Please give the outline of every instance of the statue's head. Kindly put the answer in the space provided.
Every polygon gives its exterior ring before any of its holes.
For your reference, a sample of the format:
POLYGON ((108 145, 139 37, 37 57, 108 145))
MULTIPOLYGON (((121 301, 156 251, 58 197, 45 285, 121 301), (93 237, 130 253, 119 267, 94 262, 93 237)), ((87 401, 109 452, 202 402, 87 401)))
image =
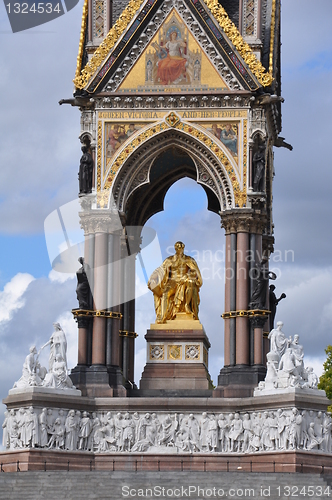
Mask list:
POLYGON ((183 242, 179 241, 177 242, 176 242, 174 246, 176 253, 183 253, 185 246, 183 242))
POLYGON ((283 322, 282 321, 278 321, 277 324, 277 328, 278 326, 280 330, 283 326, 283 322))
POLYGON ((53 326, 55 330, 61 331, 62 329, 59 323, 53 323, 53 326))
POLYGON ((37 354, 37 350, 35 346, 31 346, 29 349, 30 353, 35 354, 37 354))

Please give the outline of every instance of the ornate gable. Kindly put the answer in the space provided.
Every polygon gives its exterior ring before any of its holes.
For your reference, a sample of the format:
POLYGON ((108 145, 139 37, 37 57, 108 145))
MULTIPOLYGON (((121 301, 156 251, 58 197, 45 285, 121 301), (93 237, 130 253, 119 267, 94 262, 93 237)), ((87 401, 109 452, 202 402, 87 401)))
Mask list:
POLYGON ((247 44, 243 40, 237 29, 228 17, 225 11, 216 0, 180 0, 176 2, 172 0, 132 0, 82 71, 78 72, 74 82, 77 88, 91 94, 97 91, 116 92, 140 92, 164 90, 168 87, 171 92, 174 88, 181 92, 213 89, 218 91, 241 90, 254 91, 260 87, 270 85, 272 80, 247 44), (173 64, 173 68, 167 77, 167 57, 172 45, 174 54, 178 51, 179 55, 183 60, 173 64), (186 66, 181 76, 176 74, 181 70, 181 65, 186 66))

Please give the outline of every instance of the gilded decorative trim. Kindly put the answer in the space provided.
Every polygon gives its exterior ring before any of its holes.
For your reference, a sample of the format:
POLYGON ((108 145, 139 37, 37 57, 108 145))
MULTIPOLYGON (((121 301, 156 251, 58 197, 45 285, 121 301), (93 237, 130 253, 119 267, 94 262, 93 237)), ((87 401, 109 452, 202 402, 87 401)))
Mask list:
POLYGON ((262 317, 267 316, 272 312, 268 310, 262 310, 256 309, 258 310, 239 310, 226 312, 222 314, 222 319, 227 319, 239 317, 255 317, 257 316, 262 317))
POLYGON ((76 88, 83 89, 108 55, 110 51, 116 43, 131 21, 142 4, 146 0, 131 0, 124 10, 115 24, 110 30, 105 38, 79 75, 76 71, 74 82, 76 88))
POLYGON ((72 309, 72 313, 74 317, 74 318, 89 317, 99 317, 116 319, 120 319, 124 316, 122 314, 118 312, 114 312, 103 310, 94 310, 76 309, 72 309))
POLYGON ((83 7, 82 18, 80 36, 79 47, 77 59, 77 63, 74 82, 79 77, 82 67, 81 69, 83 55, 85 36, 87 22, 88 12, 88 0, 85 0, 83 7))
POLYGON ((265 87, 268 87, 273 81, 271 74, 267 73, 265 68, 256 57, 247 43, 243 39, 237 28, 229 18, 225 10, 218 2, 218 0, 203 0, 229 39, 233 44, 240 54, 245 62, 261 84, 265 87))
POLYGON ((97 191, 101 191, 101 177, 102 157, 102 130, 103 122, 99 120, 98 122, 97 133, 97 191))
MULTIPOLYGON (((114 160, 108 175, 102 191, 101 190, 101 157, 102 127, 101 120, 98 124, 97 159, 97 201, 99 206, 103 209, 107 205, 109 192, 115 176, 124 163, 127 159, 137 147, 142 145, 147 139, 169 128, 168 124, 164 121, 158 124, 151 125, 151 127, 140 134, 129 144, 122 151, 114 160)), ((247 161, 247 120, 244 120, 244 141, 243 164, 243 188, 241 191, 239 182, 233 171, 233 167, 222 149, 208 136, 203 132, 195 128, 193 124, 184 123, 179 120, 172 128, 176 128, 185 132, 189 135, 195 137, 203 143, 218 157, 226 171, 232 184, 235 204, 242 208, 246 203, 247 196, 246 185, 247 161)))
POLYGON ((133 338, 137 338, 138 336, 139 335, 135 332, 133 332, 126 330, 119 330, 119 336, 124 337, 133 338))
POLYGON ((248 130, 247 120, 244 120, 243 123, 243 189, 237 196, 237 201, 236 202, 240 208, 241 207, 246 206, 247 200, 247 128, 248 130))
POLYGON ((272 0, 272 4, 271 23, 270 44, 269 65, 269 73, 272 78, 273 72, 274 46, 275 32, 276 12, 276 0, 272 0))

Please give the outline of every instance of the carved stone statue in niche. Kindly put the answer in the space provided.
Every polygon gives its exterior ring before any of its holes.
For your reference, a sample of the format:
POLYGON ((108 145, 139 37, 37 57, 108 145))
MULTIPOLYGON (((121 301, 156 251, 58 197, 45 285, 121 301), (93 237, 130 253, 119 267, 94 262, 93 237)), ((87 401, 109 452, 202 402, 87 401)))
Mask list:
POLYGON ((79 309, 83 309, 88 310, 89 308, 89 301, 90 289, 85 267, 84 259, 85 258, 81 257, 77 260, 80 262, 81 266, 76 273, 77 279, 77 285, 76 289, 77 299, 79 303, 79 309))
POLYGON ((80 165, 78 177, 79 179, 79 194, 87 194, 92 192, 92 182, 93 164, 93 160, 91 155, 88 151, 87 145, 83 145, 81 148, 83 154, 80 160, 80 165))
POLYGON ((264 184, 265 162, 265 152, 266 148, 264 143, 258 146, 258 150, 254 153, 253 158, 253 188, 254 192, 264 192, 264 184))
POLYGON ((157 319, 157 323, 164 323, 168 320, 173 320, 178 313, 192 314, 194 319, 198 320, 199 296, 199 289, 202 285, 203 281, 196 261, 191 257, 183 254, 185 245, 180 241, 174 244, 176 254, 167 258, 152 274, 147 285, 154 295, 155 307, 157 319))

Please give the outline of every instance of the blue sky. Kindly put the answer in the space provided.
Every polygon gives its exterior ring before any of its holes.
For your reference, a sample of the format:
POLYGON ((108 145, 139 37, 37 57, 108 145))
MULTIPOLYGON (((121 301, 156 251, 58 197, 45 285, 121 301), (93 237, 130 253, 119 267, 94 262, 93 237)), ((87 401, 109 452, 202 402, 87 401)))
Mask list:
MULTIPOLYGON (((49 214, 77 197, 77 172, 81 154, 79 139, 79 111, 69 106, 59 106, 58 101, 72 95, 80 28, 82 6, 82 1, 67 14, 49 24, 22 33, 12 34, 3 4, 0 5, 0 37, 3 49, 0 55, 1 136, 0 163, 0 351, 2 362, 0 368, 0 396, 5 397, 9 389, 20 376, 22 364, 31 344, 41 345, 49 339, 54 321, 60 321, 68 335, 70 368, 76 365, 76 327, 69 311, 76 306, 75 278, 52 274, 44 238, 44 221, 49 214)), ((282 256, 290 248, 294 253, 294 261, 272 263, 278 271, 277 293, 287 292, 287 299, 280 304, 278 315, 284 322, 287 336, 299 333, 307 357, 319 372, 324 358, 324 347, 331 342, 332 304, 331 226, 332 198, 330 193, 332 181, 331 156, 332 75, 331 56, 332 36, 330 25, 332 14, 332 0, 282 0, 282 60, 283 130, 281 135, 294 146, 294 151, 275 148, 274 214, 276 249, 282 256)), ((165 258, 168 247, 180 238, 185 242, 188 254, 198 253, 200 266, 204 268, 207 278, 202 289, 201 320, 214 346, 210 361, 210 371, 215 382, 223 361, 223 333, 221 315, 223 311, 223 263, 218 261, 216 252, 224 247, 224 234, 218 216, 206 210, 206 197, 203 189, 190 180, 182 180, 171 188, 165 199, 165 212, 156 215, 147 223, 156 230, 165 258)), ((154 316, 152 295, 144 294, 137 300, 137 330, 136 383, 145 364, 145 347, 144 334, 154 316)))

